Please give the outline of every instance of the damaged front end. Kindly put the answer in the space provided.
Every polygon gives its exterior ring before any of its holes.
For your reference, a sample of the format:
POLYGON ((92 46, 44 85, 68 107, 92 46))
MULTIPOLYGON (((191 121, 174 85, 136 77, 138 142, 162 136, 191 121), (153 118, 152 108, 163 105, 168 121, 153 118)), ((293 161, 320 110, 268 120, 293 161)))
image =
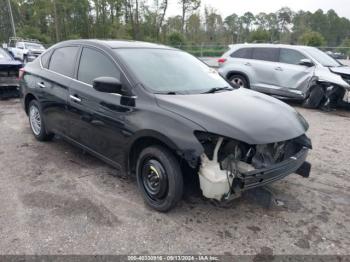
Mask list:
POLYGON ((203 194, 206 198, 213 199, 220 201, 226 201, 239 196, 242 191, 267 184, 283 178, 288 175, 294 172, 304 177, 308 177, 310 172, 311 166, 306 160, 308 150, 312 148, 310 139, 305 135, 290 140, 268 144, 260 145, 251 145, 235 140, 203 132, 195 132, 196 136, 203 146, 204 152, 201 157, 201 163, 199 171, 200 185, 203 194))

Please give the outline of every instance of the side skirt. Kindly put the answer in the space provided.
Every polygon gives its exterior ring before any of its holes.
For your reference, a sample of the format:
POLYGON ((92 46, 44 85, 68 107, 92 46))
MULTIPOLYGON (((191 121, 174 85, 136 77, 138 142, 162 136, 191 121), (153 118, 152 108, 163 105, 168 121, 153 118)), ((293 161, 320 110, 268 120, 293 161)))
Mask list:
POLYGON ((101 160, 111 166, 117 169, 118 170, 123 170, 122 165, 110 159, 99 153, 84 145, 69 137, 58 132, 54 132, 57 136, 61 137, 66 141, 71 144, 80 148, 85 151, 101 160))

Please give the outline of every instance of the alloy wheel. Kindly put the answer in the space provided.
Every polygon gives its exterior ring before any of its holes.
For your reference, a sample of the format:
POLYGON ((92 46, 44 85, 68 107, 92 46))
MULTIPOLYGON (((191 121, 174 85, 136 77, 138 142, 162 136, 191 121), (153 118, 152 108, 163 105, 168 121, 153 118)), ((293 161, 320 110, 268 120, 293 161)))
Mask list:
POLYGON ((245 88, 245 84, 243 80, 242 79, 238 77, 234 77, 231 81, 232 83, 238 85, 240 87, 245 88))
POLYGON ((30 124, 33 132, 36 136, 40 135, 41 129, 41 118, 39 110, 35 105, 34 105, 30 107, 29 114, 30 124))

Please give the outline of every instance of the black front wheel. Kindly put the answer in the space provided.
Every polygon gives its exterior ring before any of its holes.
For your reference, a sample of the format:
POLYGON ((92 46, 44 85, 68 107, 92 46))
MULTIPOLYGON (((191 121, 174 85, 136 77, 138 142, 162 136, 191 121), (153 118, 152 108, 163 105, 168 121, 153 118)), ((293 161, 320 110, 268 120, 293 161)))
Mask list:
POLYGON ((183 191, 183 179, 180 167, 178 161, 171 151, 164 147, 160 146, 152 146, 143 150, 138 157, 137 166, 137 182, 144 199, 149 206, 161 212, 165 212, 173 208, 182 197, 183 191))

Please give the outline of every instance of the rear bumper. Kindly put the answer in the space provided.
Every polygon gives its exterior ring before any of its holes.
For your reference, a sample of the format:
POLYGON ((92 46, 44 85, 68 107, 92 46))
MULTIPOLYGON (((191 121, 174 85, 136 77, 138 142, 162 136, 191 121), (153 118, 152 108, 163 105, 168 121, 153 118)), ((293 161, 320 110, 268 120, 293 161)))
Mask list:
POLYGON ((17 98, 18 98, 20 94, 19 91, 19 86, 13 86, 9 85, 11 86, 0 86, 0 99, 17 98))
POLYGON ((11 98, 19 97, 19 82, 17 78, 15 77, 0 77, 0 99, 4 99, 11 98))
POLYGON ((246 190, 265 185, 274 182, 283 178, 295 172, 299 174, 304 177, 308 177, 310 172, 311 166, 309 163, 305 162, 308 152, 308 148, 303 147, 297 154, 282 162, 274 165, 268 168, 256 170, 242 174, 242 178, 239 178, 242 190, 246 190))

